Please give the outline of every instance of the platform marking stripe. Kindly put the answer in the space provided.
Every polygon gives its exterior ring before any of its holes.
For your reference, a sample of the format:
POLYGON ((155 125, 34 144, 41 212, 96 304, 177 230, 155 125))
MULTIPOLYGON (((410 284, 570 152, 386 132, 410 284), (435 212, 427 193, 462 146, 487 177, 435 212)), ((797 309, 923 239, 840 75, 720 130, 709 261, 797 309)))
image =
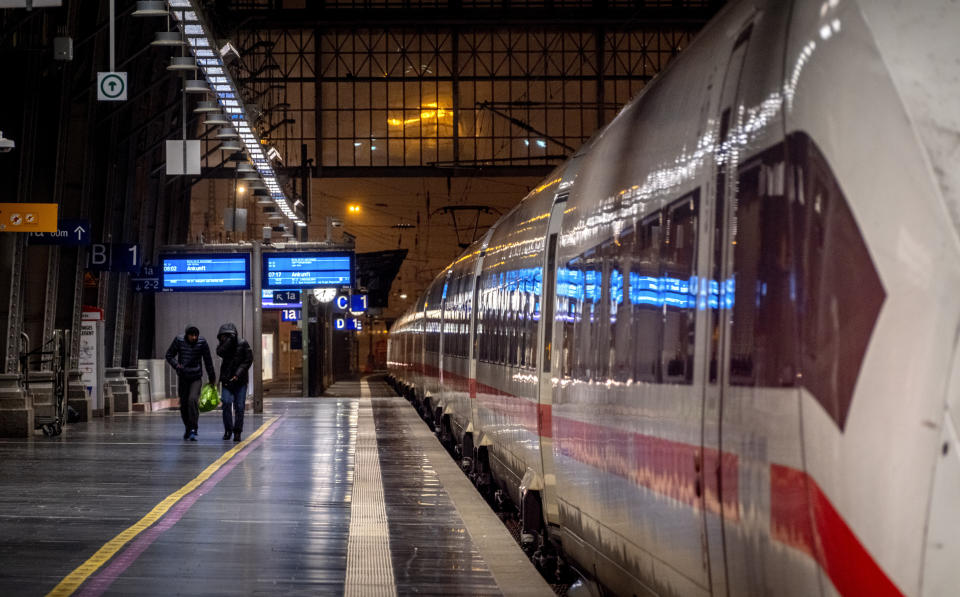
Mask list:
POLYGON ((344 593, 346 597, 361 596, 392 597, 397 595, 390 549, 390 541, 372 405, 370 399, 370 387, 368 381, 361 381, 361 397, 358 407, 358 418, 355 448, 353 484, 352 488, 345 588, 344 593))
POLYGON ((74 570, 46 595, 49 597, 66 597, 73 594, 88 578, 122 549, 127 544, 165 515, 174 505, 197 488, 205 481, 216 473, 219 469, 261 435, 280 418, 273 417, 261 425, 254 433, 225 453, 184 486, 167 497, 137 522, 117 535, 103 546, 92 556, 74 570))
POLYGON ((270 426, 267 431, 250 443, 245 448, 218 470, 195 490, 178 502, 154 525, 150 527, 125 546, 109 563, 84 583, 77 594, 81 597, 100 597, 140 556, 151 545, 165 532, 171 529, 199 499, 208 493, 237 466, 241 463, 278 429, 281 423, 270 426))

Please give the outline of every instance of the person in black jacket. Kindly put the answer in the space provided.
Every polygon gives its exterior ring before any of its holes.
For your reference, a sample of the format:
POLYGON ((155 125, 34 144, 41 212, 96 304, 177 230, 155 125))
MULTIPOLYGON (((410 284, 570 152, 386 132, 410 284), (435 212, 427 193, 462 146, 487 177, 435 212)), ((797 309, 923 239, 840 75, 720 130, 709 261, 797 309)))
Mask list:
POLYGON ((247 341, 239 337, 235 324, 225 323, 220 327, 217 338, 219 342, 216 352, 222 358, 220 377, 222 388, 222 401, 224 432, 223 439, 228 440, 232 436, 235 442, 241 441, 245 403, 249 378, 248 371, 253 362, 253 352, 247 341))
POLYGON ((183 438, 193 441, 197 440, 199 412, 199 397, 201 388, 202 368, 205 364, 210 384, 215 384, 216 380, 214 367, 208 343, 200 335, 197 327, 191 325, 186 327, 184 335, 175 337, 166 354, 166 360, 176 370, 178 377, 178 394, 180 401, 180 412, 185 428, 183 438))

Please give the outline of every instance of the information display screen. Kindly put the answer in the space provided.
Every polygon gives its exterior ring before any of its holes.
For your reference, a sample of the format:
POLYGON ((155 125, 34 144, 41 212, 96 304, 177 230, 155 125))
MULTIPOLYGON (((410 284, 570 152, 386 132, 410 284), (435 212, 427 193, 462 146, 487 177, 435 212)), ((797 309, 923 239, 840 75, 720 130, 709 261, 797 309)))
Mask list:
POLYGON ((160 256, 161 290, 166 291, 211 291, 246 290, 250 288, 250 256, 246 254, 169 254, 160 256))
POLYGON ((295 289, 351 286, 353 282, 353 253, 345 252, 289 252, 285 253, 264 253, 263 258, 263 289, 295 289))

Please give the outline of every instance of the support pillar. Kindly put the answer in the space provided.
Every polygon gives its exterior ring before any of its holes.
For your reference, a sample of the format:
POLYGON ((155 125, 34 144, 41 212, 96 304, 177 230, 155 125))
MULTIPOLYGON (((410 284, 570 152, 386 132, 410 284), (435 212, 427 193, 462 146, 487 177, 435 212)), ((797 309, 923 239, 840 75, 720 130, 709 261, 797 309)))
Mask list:
POLYGON ((68 372, 67 397, 67 406, 73 409, 77 414, 76 422, 89 422, 93 417, 91 400, 87 396, 82 380, 82 372, 78 369, 70 369, 68 372))
POLYGON ((0 373, 0 437, 16 438, 23 437, 29 437, 33 429, 34 416, 32 407, 19 383, 19 376, 15 373, 0 373))
POLYGON ((253 311, 253 319, 252 324, 253 336, 250 340, 253 356, 253 401, 254 413, 263 413, 262 349, 262 246, 260 242, 252 242, 251 265, 253 311))

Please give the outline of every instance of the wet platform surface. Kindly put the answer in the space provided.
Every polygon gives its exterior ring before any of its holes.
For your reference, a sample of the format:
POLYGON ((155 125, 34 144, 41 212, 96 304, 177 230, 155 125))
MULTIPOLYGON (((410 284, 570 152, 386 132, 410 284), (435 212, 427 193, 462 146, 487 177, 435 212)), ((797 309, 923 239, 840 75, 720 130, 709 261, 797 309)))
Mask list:
POLYGON ((500 595, 547 595, 551 593, 509 535, 406 401, 396 396, 380 381, 338 383, 325 398, 267 400, 263 415, 246 414, 244 442, 223 441, 219 411, 201 415, 198 443, 184 441, 178 412, 119 416, 71 426, 58 438, 35 437, 25 440, 0 440, 0 595, 500 595))

